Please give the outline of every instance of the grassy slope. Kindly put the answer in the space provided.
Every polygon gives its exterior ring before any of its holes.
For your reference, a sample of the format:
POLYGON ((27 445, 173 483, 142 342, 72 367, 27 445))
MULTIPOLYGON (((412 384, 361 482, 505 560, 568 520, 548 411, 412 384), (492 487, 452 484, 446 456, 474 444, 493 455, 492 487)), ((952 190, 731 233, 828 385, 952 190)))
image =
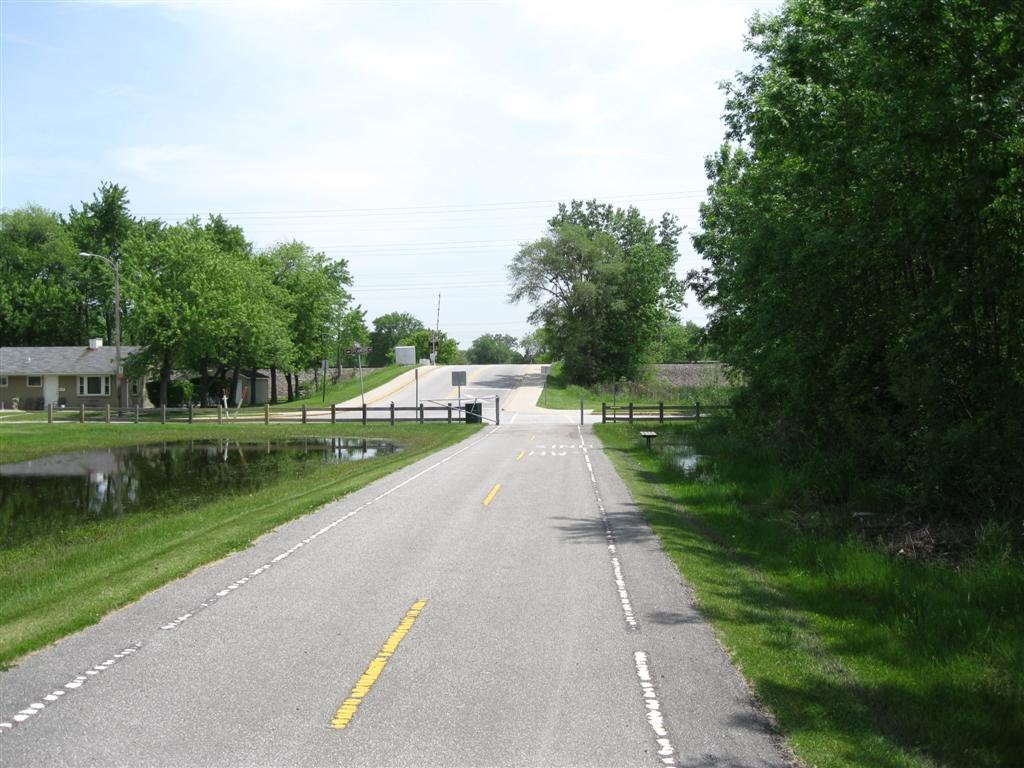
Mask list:
POLYGON ((663 463, 658 451, 647 452, 635 430, 623 425, 597 426, 597 433, 678 567, 695 589, 703 610, 764 702, 774 714, 798 755, 812 766, 1018 766, 1024 754, 1024 565, 993 552, 959 568, 893 558, 857 538, 802 531, 785 503, 768 503, 783 482, 773 456, 749 449, 718 426, 657 426, 660 442, 689 442, 712 459, 689 476, 663 463))
POLYGON ((0 665, 8 665, 19 656, 99 620, 105 614, 202 565, 248 546, 254 539, 273 528, 474 433, 478 427, 462 425, 401 425, 397 426, 303 425, 108 425, 102 424, 0 425, 0 462, 11 462, 56 452, 123 444, 218 437, 242 440, 268 437, 354 435, 398 440, 405 448, 401 452, 367 461, 307 467, 299 474, 284 477, 250 494, 209 499, 187 497, 173 508, 93 523, 0 552, 0 665))
POLYGON ((537 403, 542 407, 556 409, 578 409, 582 397, 585 408, 600 412, 602 402, 624 404, 631 401, 640 404, 651 404, 661 402, 676 404, 691 404, 697 401, 705 405, 727 405, 731 388, 718 385, 694 387, 676 387, 660 380, 644 382, 626 382, 614 388, 607 385, 602 385, 586 388, 568 383, 563 374, 561 362, 552 365, 544 390, 537 403))
MULTIPOLYGON (((288 402, 282 402, 275 406, 271 406, 272 409, 290 409, 301 408, 303 404, 311 408, 329 406, 334 403, 340 403, 360 396, 360 381, 357 373, 354 378, 328 385, 325 398, 322 388, 314 392, 310 392, 306 397, 288 402)), ((402 366, 394 365, 369 373, 363 377, 363 391, 367 392, 388 382, 405 372, 411 370, 417 366, 402 366)), ((284 397, 285 393, 279 393, 279 397, 284 397)), ((309 381, 306 386, 311 386, 313 382, 309 381)))

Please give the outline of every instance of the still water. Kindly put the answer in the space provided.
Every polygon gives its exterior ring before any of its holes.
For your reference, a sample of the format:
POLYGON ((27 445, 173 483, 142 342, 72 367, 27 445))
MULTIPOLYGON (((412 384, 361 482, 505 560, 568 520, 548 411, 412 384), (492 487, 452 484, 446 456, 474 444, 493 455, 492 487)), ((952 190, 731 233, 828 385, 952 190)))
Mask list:
POLYGON ((158 443, 60 454, 18 463, 0 465, 0 549, 14 548, 41 536, 58 532, 67 533, 88 522, 159 508, 186 510, 222 495, 252 491, 277 478, 299 473, 308 462, 334 464, 369 459, 401 450, 395 444, 386 441, 345 438, 310 438, 285 441, 244 442, 221 440, 158 443))
POLYGON ((702 462, 705 457, 701 454, 697 453, 693 447, 684 443, 672 444, 674 443, 665 443, 660 446, 659 450, 666 459, 686 474, 694 473, 700 467, 702 462))

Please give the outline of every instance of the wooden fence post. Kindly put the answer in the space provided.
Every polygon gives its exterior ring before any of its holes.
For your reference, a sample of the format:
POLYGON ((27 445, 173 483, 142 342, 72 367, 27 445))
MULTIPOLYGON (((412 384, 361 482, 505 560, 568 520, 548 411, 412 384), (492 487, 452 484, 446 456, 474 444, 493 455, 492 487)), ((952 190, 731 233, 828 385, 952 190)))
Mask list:
POLYGON ((394 401, 390 401, 390 426, 395 426, 395 405, 394 401))
POLYGON ((664 424, 664 403, 662 400, 659 404, 659 422, 664 424))
MULTIPOLYGON (((495 399, 496 411, 495 422, 496 426, 500 426, 500 399, 497 395, 495 399)), ((581 416, 581 424, 582 422, 582 414, 581 416)))
POLYGON ((136 403, 135 408, 135 417, 134 421, 137 425, 138 424, 140 419, 140 407, 138 403, 136 403))
POLYGON ((607 406, 606 402, 602 402, 602 424, 607 423, 607 406))
POLYGON ((166 403, 161 403, 161 424, 166 424, 166 418, 167 410, 166 403))
POLYGON ((265 425, 269 425, 270 421, 270 408, 269 403, 265 403, 264 414, 264 421, 265 425))
POLYGON ((447 405, 447 423, 450 424, 452 423, 452 406, 450 402, 447 405))
POLYGON ((699 401, 695 401, 696 411, 696 418, 699 420, 701 416, 700 405, 699 401))
POLYGON ((53 403, 49 403, 47 407, 48 413, 48 423, 53 423, 53 409, 54 411, 53 403))
POLYGON ((365 426, 367 422, 367 407, 364 401, 362 407, 362 424, 365 426))
POLYGON ((79 417, 80 423, 85 423, 85 407, 84 403, 80 403, 80 412, 79 417))
POLYGON ((331 423, 334 424, 336 423, 336 410, 337 404, 332 402, 331 409, 331 423))
POLYGON ((583 398, 580 398, 580 425, 582 426, 584 423, 584 402, 583 398))
POLYGON ((105 407, 105 423, 109 424, 111 421, 111 410, 110 405, 108 402, 105 407))
POLYGON ((218 424, 222 424, 223 413, 223 409, 222 405, 218 404, 217 409, 217 418, 218 424))
POLYGON ((419 405, 419 423, 422 424, 424 423, 424 406, 422 402, 419 405))
POLYGON ((188 423, 191 424, 193 423, 193 405, 190 401, 188 404, 188 423))
POLYGON ((631 423, 633 422, 633 404, 631 401, 628 405, 628 422, 631 423))
POLYGON ((302 415, 301 419, 303 425, 307 423, 307 406, 304 404, 302 407, 302 415))

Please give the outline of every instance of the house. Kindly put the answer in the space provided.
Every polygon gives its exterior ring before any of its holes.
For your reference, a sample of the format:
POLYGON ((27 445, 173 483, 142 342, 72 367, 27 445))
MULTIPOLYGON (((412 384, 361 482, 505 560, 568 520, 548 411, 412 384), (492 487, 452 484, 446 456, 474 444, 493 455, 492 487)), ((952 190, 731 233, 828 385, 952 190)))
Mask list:
MULTIPOLYGON (((83 404, 88 408, 101 408, 106 405, 117 406, 115 386, 116 352, 114 347, 104 346, 101 339, 91 339, 88 346, 30 347, 0 347, 0 403, 4 408, 43 409, 48 406, 76 408, 83 404)), ((125 382, 126 390, 122 404, 128 407, 148 405, 143 380, 131 380, 125 382)), ((122 363, 130 355, 141 350, 136 346, 121 346, 122 363)))

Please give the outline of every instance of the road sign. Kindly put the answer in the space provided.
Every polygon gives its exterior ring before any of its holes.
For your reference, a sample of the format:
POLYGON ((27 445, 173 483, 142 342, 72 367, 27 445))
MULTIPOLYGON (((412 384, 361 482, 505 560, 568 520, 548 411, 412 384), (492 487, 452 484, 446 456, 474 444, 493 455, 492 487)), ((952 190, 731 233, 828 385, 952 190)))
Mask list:
POLYGON ((452 386, 460 387, 461 386, 466 386, 467 382, 467 376, 466 371, 452 371, 452 386))

